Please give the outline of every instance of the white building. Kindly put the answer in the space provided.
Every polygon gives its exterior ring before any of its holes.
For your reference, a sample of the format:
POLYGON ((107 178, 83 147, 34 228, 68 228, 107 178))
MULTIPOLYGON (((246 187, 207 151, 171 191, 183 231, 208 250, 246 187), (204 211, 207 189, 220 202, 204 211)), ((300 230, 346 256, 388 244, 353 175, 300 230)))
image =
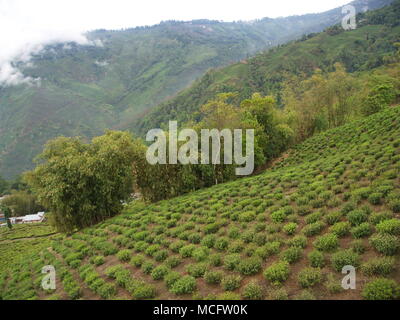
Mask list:
POLYGON ((13 224, 22 224, 37 223, 42 223, 45 217, 45 212, 39 212, 39 213, 32 215, 28 215, 21 217, 14 217, 10 218, 10 222, 13 224))

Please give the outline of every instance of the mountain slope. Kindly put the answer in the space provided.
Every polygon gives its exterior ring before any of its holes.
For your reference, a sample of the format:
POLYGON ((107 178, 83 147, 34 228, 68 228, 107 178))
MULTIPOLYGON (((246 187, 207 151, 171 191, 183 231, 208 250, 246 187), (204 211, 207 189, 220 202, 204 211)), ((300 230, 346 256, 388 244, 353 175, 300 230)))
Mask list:
MULTIPOLYGON (((79 46, 72 44, 62 44, 48 47, 42 52, 34 57, 29 65, 18 65, 24 74, 33 78, 40 78, 42 84, 38 87, 34 86, 0 87, 0 171, 2 176, 10 178, 32 167, 32 158, 41 151, 42 146, 47 140, 59 135, 91 137, 101 134, 105 128, 126 129, 136 119, 140 118, 155 106, 185 88, 210 68, 220 67, 247 57, 261 50, 296 38, 306 33, 321 31, 328 26, 338 23, 342 18, 341 9, 337 8, 324 13, 275 19, 263 19, 252 22, 223 23, 214 21, 201 20, 189 22, 166 22, 156 26, 116 31, 98 30, 87 35, 92 40, 101 40, 102 45, 94 46, 79 46)), ((356 0, 354 4, 359 12, 366 6, 372 9, 388 4, 391 0, 356 0)))
POLYGON ((339 27, 328 28, 324 33, 308 35, 299 41, 295 41, 279 47, 271 49, 245 61, 222 68, 210 71, 189 88, 181 92, 174 98, 160 105, 143 118, 132 123, 131 129, 142 136, 147 130, 165 125, 170 120, 177 120, 181 123, 190 120, 199 120, 199 108, 218 93, 225 92, 239 92, 239 101, 249 98, 255 92, 259 92, 265 95, 275 95, 280 104, 280 93, 283 82, 292 75, 311 74, 318 68, 327 71, 332 71, 335 62, 341 62, 346 68, 348 72, 367 71, 382 65, 386 55, 396 52, 395 43, 400 41, 400 2, 396 1, 396 5, 373 11, 359 17, 358 29, 350 31, 345 31, 339 27))
POLYGON ((400 106, 388 108, 380 113, 315 136, 297 147, 282 163, 260 175, 217 186, 173 199, 149 205, 138 202, 131 203, 122 215, 69 237, 57 236, 50 247, 35 255, 26 254, 22 262, 0 270, 0 297, 4 299, 53 298, 82 299, 192 299, 208 298, 213 299, 311 299, 391 299, 399 297, 387 293, 387 287, 399 286, 400 178, 400 106), (41 279, 40 272, 43 265, 54 265, 64 279, 55 292, 45 292, 34 285, 34 279, 41 279), (357 290, 341 290, 342 267, 346 265, 357 267, 357 290), (369 289, 377 277, 387 278, 369 289))

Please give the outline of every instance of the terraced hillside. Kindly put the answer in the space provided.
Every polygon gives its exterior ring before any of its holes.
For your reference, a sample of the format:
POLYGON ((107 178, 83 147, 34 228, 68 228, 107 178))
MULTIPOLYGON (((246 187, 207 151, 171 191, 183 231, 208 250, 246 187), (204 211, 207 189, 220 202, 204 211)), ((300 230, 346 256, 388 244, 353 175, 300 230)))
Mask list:
POLYGON ((138 202, 130 204, 120 216, 68 237, 58 235, 40 255, 26 256, 19 266, 15 266, 0 277, 0 298, 6 299, 266 299, 398 299, 400 279, 399 256, 400 214, 400 107, 392 107, 370 117, 318 135, 297 146, 286 159, 261 175, 218 186, 181 197, 149 205, 138 202), (40 290, 41 267, 49 264, 55 265, 57 272, 57 288, 54 293, 40 290), (356 290, 341 289, 342 267, 347 265, 356 267, 356 290))

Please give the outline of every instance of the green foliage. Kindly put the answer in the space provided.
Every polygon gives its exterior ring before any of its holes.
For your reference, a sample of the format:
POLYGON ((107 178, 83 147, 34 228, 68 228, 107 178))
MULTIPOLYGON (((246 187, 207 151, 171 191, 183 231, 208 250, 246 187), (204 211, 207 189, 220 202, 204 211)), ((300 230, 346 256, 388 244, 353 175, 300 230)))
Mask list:
POLYGON ((308 254, 308 258, 310 262, 311 267, 316 268, 321 268, 325 266, 325 258, 323 253, 319 251, 315 250, 308 254))
POLYGON ((249 300, 261 300, 263 299, 265 294, 264 289, 263 287, 256 282, 254 281, 251 282, 245 286, 242 292, 242 297, 249 300))
POLYGON ((206 271, 204 275, 204 280, 209 284, 219 284, 221 281, 223 277, 223 272, 219 271, 206 271))
POLYGON ((301 270, 299 274, 298 275, 298 281, 300 285, 304 288, 308 288, 313 286, 321 282, 322 280, 322 274, 320 270, 321 269, 313 268, 306 268, 302 270, 301 270))
POLYGON ((389 220, 385 220, 376 225, 376 227, 377 231, 381 233, 385 233, 393 235, 400 235, 400 220, 396 219, 391 219, 389 220))
POLYGON ((302 252, 303 252, 302 248, 296 247, 291 247, 285 250, 280 254, 280 258, 285 261, 291 264, 296 262, 300 260, 302 256, 302 252))
POLYGON ((289 264, 288 262, 284 261, 282 262, 278 262, 273 264, 264 271, 264 277, 271 282, 276 285, 278 285, 284 282, 288 279, 290 271, 289 264))
POLYGON ((127 250, 122 250, 117 253, 117 257, 120 261, 125 262, 126 262, 130 261, 132 256, 131 255, 131 251, 126 249, 127 250))
POLYGON ((172 284, 170 291, 175 294, 180 295, 189 294, 194 292, 197 286, 196 279, 191 276, 184 276, 179 279, 172 284))
POLYGON ((238 271, 243 275, 247 276, 256 274, 260 272, 262 265, 262 261, 260 258, 256 257, 250 257, 252 258, 241 259, 238 264, 237 267, 237 271, 238 271))
POLYGON ((8 195, 3 201, 2 199, 2 204, 9 207, 12 211, 12 216, 23 216, 31 214, 35 214, 41 211, 44 211, 43 207, 38 204, 36 196, 26 191, 12 191, 10 195, 8 195))
POLYGON ((233 291, 239 288, 241 284, 242 279, 241 276, 233 275, 228 275, 230 276, 226 276, 222 279, 221 284, 222 288, 226 291, 233 291))
POLYGON ((331 258, 332 265, 335 270, 339 272, 341 272, 343 267, 346 266, 352 266, 356 268, 360 265, 360 259, 358 254, 351 250, 340 250, 332 255, 331 258))
POLYGON ((392 257, 384 257, 380 258, 375 258, 368 261, 362 264, 362 270, 366 275, 373 276, 388 276, 394 269, 395 263, 395 259, 392 257))
POLYGON ((120 212, 122 208, 121 200, 127 199, 131 191, 132 179, 133 143, 131 136, 126 133, 109 131, 104 136, 93 139, 91 144, 85 144, 74 138, 58 138, 48 143, 40 157, 44 161, 35 170, 26 175, 26 179, 38 197, 39 202, 51 211, 54 225, 58 230, 68 232, 95 224, 120 212))
POLYGON ((313 244, 315 248, 321 251, 327 252, 335 250, 338 246, 339 245, 337 236, 336 235, 331 233, 328 233, 324 235, 319 237, 315 240, 313 244))
POLYGON ((386 234, 376 234, 370 238, 370 243, 378 252, 388 256, 392 256, 396 254, 398 251, 400 247, 400 245, 398 237, 392 235, 386 234))
POLYGON ((362 292, 363 298, 367 300, 394 300, 400 298, 400 288, 398 284, 394 281, 389 279, 381 278, 372 281, 366 284, 362 292))

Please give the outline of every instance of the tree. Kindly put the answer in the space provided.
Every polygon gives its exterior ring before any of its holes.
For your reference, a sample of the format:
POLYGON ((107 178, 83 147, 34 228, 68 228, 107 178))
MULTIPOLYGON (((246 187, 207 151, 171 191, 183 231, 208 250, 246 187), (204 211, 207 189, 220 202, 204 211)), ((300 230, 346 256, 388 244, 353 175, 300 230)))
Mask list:
POLYGON ((133 150, 133 140, 130 134, 126 132, 107 131, 105 135, 93 139, 90 144, 84 144, 77 138, 68 138, 62 137, 54 139, 47 143, 42 154, 37 159, 38 167, 25 175, 24 179, 38 197, 39 202, 52 212, 52 223, 60 232, 69 232, 96 224, 119 213, 122 208, 122 202, 128 199, 132 191, 133 175, 132 164, 134 155, 133 150))
POLYGON ((10 208, 4 205, 5 204, 0 204, 0 212, 2 212, 4 214, 7 225, 10 230, 12 229, 12 225, 10 221, 11 213, 11 212, 10 208))
POLYGON ((358 81, 351 75, 347 73, 341 64, 336 63, 334 72, 324 74, 321 70, 317 69, 311 77, 306 79, 299 77, 293 77, 285 83, 283 97, 285 105, 285 110, 287 118, 291 126, 295 131, 297 136, 297 140, 301 141, 311 136, 315 133, 344 124, 352 115, 356 113, 357 97, 358 81))
POLYGON ((255 131, 258 138, 258 145, 262 147, 265 159, 264 160, 268 161, 280 155, 290 144, 294 135, 292 130, 285 124, 276 105, 276 100, 270 96, 264 97, 258 93, 254 93, 251 99, 244 100, 241 104, 241 107, 251 115, 257 122, 253 127, 259 129, 255 131))
POLYGON ((4 194, 8 189, 9 185, 7 181, 0 176, 0 196, 4 194))
POLYGON ((40 211, 43 211, 43 207, 37 203, 37 198, 32 193, 25 191, 17 191, 13 190, 7 198, 2 201, 4 205, 8 206, 12 211, 12 216, 19 216, 31 214, 34 214, 40 211))

